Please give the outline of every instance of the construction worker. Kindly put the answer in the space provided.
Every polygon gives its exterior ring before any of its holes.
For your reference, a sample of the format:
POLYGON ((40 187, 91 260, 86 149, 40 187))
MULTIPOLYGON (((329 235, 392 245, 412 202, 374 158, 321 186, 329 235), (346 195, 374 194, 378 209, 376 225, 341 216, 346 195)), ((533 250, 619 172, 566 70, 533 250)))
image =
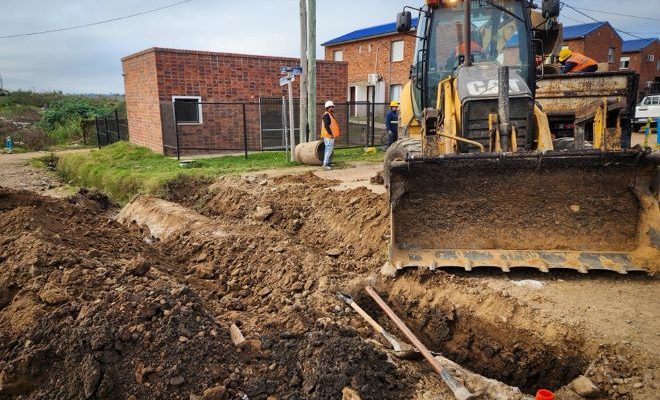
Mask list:
POLYGON ((390 104, 390 109, 386 116, 386 127, 388 131, 388 138, 386 146, 387 149, 391 145, 398 140, 398 109, 399 103, 393 99, 390 104))
POLYGON ((335 105, 331 100, 327 100, 324 105, 326 110, 322 118, 321 135, 324 141, 325 149, 324 153, 323 166, 326 170, 331 170, 331 160, 335 139, 341 136, 339 125, 334 115, 335 105))
POLYGON ((574 52, 568 48, 563 48, 559 54, 559 63, 563 65, 561 72, 563 74, 574 73, 595 72, 599 69, 596 61, 580 53, 574 52))

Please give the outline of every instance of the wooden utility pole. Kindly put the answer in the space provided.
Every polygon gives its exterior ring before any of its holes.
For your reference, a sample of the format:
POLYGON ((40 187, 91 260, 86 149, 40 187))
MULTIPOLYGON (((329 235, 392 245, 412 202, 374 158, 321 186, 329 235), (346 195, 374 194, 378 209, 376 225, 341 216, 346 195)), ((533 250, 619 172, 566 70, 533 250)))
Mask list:
POLYGON ((303 70, 300 79, 299 123, 300 127, 299 134, 301 144, 307 141, 306 135, 307 131, 307 75, 308 71, 307 58, 307 11, 306 0, 300 0, 300 64, 303 70))
POLYGON ((317 136, 316 131, 317 122, 316 117, 316 105, 317 101, 316 94, 316 0, 308 0, 307 17, 307 22, 308 36, 307 34, 308 66, 308 122, 310 129, 310 140, 316 140, 317 136))

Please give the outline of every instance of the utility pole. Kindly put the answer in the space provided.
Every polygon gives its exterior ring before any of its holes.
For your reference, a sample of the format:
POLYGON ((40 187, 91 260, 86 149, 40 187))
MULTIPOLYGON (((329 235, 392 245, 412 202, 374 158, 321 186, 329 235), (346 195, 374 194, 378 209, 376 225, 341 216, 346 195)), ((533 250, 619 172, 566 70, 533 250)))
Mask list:
POLYGON ((307 46, 308 52, 308 105, 308 123, 310 127, 310 139, 315 140, 317 139, 316 130, 317 123, 316 116, 316 105, 317 101, 316 94, 316 0, 308 0, 307 18, 308 40, 307 46))
POLYGON ((300 0, 300 64, 303 70, 301 75, 300 86, 299 119, 300 127, 299 134, 301 143, 307 142, 307 75, 308 71, 307 58, 307 11, 306 0, 300 0))
POLYGON ((291 74, 288 77, 288 85, 289 121, 290 142, 291 156, 291 161, 294 162, 298 160, 295 153, 296 142, 295 141, 295 127, 294 118, 293 99, 292 82, 294 78, 291 74))

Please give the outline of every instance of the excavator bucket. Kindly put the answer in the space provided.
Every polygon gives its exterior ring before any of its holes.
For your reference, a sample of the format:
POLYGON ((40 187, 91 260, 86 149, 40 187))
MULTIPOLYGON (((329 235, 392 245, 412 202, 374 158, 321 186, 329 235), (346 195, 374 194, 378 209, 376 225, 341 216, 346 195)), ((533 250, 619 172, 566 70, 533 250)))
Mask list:
POLYGON ((593 270, 609 270, 624 274, 631 271, 656 272, 660 264, 660 214, 658 210, 659 171, 660 157, 648 150, 634 149, 612 152, 585 149, 578 151, 555 151, 546 153, 476 154, 455 154, 428 158, 415 153, 403 161, 392 161, 388 166, 391 219, 391 237, 388 268, 384 268, 384 273, 392 273, 399 269, 411 266, 435 268, 458 267, 469 271, 478 267, 496 267, 506 272, 517 267, 533 267, 545 272, 556 268, 573 269, 583 273, 593 270))

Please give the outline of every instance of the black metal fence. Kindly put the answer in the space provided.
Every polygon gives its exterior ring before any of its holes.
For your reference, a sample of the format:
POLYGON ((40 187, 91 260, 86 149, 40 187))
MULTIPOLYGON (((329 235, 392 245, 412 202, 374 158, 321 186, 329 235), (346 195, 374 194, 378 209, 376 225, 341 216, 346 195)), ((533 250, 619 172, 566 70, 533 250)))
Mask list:
MULTIPOLYGON (((196 100, 191 101, 161 102, 161 117, 164 147, 167 154, 180 156, 185 155, 240 153, 247 157, 249 152, 262 151, 283 150, 288 147, 289 137, 289 128, 288 100, 280 98, 262 98, 257 102, 242 103, 230 102, 200 102, 196 100)), ((389 103, 354 102, 350 103, 335 103, 335 116, 339 123, 343 135, 334 142, 337 148, 353 147, 378 146, 386 142, 385 116, 389 107, 389 103)), ((309 126, 304 135, 304 141, 317 140, 321 128, 321 119, 325 111, 323 103, 317 103, 316 136, 311 138, 309 126)), ((300 142, 301 137, 299 127, 299 104, 297 98, 293 104, 294 118, 293 129, 296 143, 300 142)))
POLYGON ((114 110, 112 114, 102 117, 98 117, 95 119, 96 137, 97 144, 99 148, 116 142, 122 140, 127 141, 129 137, 128 126, 128 122, 126 117, 120 117, 118 110, 114 110))

